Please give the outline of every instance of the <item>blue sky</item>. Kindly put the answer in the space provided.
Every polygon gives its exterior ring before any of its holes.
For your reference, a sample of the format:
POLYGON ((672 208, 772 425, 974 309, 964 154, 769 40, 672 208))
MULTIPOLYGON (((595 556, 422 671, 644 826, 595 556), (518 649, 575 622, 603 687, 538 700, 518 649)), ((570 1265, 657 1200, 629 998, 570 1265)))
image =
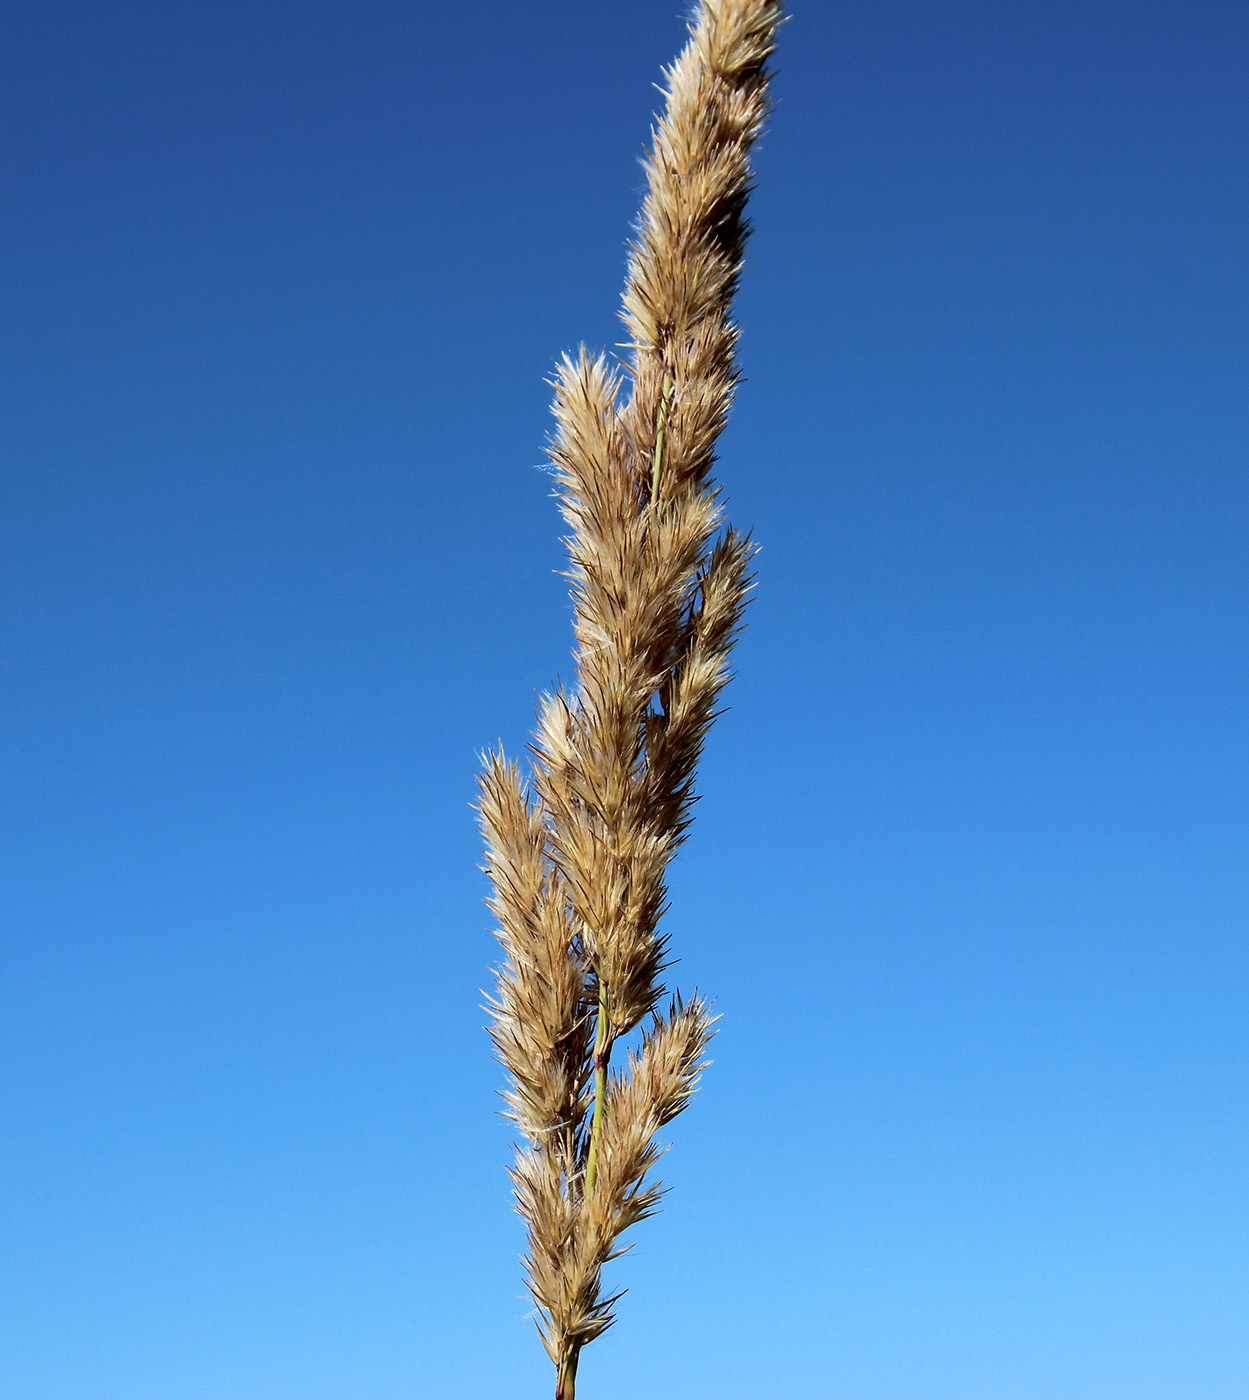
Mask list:
MULTIPOLYGON (((479 1003, 493 955, 470 805, 479 750, 524 745, 534 695, 568 667, 569 613, 542 450, 554 357, 621 338, 614 318, 657 74, 683 35, 672 2, 26 1, 1 17, 0 664, 1 668, 0 1393, 15 1400, 488 1400, 550 1393, 515 1260, 522 1241, 503 1174, 509 1147, 479 1003)), ((734 516, 761 540, 758 592, 726 713, 709 744, 696 829, 674 874, 670 923, 680 983, 717 997, 724 1024, 700 1101, 672 1130, 667 1208, 612 1271, 622 1318, 582 1362, 586 1400, 678 1391, 694 1400, 1239 1400, 1249 1392, 1248 665, 1249 9, 1210 0, 807 0, 787 25, 740 306, 745 382, 720 465, 734 516)))

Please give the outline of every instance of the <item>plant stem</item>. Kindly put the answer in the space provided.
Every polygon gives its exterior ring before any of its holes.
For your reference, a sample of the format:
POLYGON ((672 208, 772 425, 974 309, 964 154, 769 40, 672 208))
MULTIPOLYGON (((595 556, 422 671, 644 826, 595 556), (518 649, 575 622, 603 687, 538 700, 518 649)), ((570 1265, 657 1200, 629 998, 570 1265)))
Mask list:
POLYGON ((611 1048, 611 1024, 607 987, 600 981, 593 1060, 595 1079, 594 1102, 584 1190, 587 1195, 594 1191, 597 1180, 598 1155, 603 1125, 608 1070, 611 1048))
POLYGON ((555 1400, 575 1400, 575 1385, 579 1356, 579 1347, 571 1346, 565 1353, 558 1368, 555 1400))
POLYGON ((653 505, 657 501, 661 476, 665 433, 675 391, 675 386, 672 380, 666 378, 663 388, 657 421, 655 447, 654 449, 650 500, 653 505))

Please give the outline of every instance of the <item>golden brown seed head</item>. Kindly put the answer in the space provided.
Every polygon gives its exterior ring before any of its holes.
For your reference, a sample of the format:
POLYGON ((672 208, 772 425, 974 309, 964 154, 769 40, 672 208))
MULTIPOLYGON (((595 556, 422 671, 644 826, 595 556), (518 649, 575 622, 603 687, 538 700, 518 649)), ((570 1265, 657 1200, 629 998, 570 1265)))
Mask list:
POLYGON ((550 450, 567 537, 575 635, 575 685, 545 697, 539 708, 528 791, 516 766, 490 754, 481 781, 480 814, 501 948, 490 1031, 509 1076, 507 1107, 526 1140, 512 1173, 518 1208, 529 1226, 527 1273, 542 1336, 568 1393, 580 1349, 612 1323, 614 1298, 601 1296, 600 1273, 626 1229, 655 1210, 661 1189, 647 1178, 662 1151, 655 1134, 687 1105, 698 1083, 714 1018, 698 998, 656 1014, 664 993, 666 868, 688 827, 696 766, 729 670, 729 656, 749 589, 750 542, 722 524, 722 509, 709 473, 737 383, 732 305, 747 231, 744 210, 751 179, 749 152, 766 116, 767 64, 782 16, 778 0, 701 0, 685 48, 667 74, 666 102, 646 164, 648 188, 630 258, 622 312, 632 347, 626 375, 584 352, 559 364, 554 381, 556 429, 550 450), (651 1017, 623 1072, 606 1078, 611 1045, 651 1017), (591 1095, 595 1081, 601 1103, 592 1133, 591 1095), (586 1182, 594 1138, 594 1189, 586 1182))

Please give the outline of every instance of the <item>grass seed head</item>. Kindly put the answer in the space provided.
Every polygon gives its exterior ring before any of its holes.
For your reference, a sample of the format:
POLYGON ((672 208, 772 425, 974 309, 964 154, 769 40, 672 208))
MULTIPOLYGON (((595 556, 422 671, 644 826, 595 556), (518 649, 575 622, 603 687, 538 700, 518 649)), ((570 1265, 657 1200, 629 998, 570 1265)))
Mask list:
POLYGON ((527 787, 516 765, 491 753, 481 778, 480 815, 502 958, 491 1008, 493 1042, 510 1078, 505 1102, 524 1139, 511 1174, 517 1203, 529 1229, 526 1273, 544 1343, 557 1368, 557 1400, 573 1400, 579 1350, 612 1323, 616 1298, 601 1294, 601 1267, 622 1250, 622 1234, 656 1209, 662 1189, 649 1175, 664 1150, 656 1134, 691 1101, 714 1024, 705 1002, 674 1000, 664 1015, 666 869, 688 828, 697 764, 729 671, 729 658, 751 584, 749 540, 723 524, 723 510, 710 471, 738 382, 731 305, 748 230, 744 214, 751 183, 749 154, 767 116, 767 64, 782 17, 779 0, 702 0, 691 22, 689 42, 670 69, 646 164, 648 186, 630 255, 622 311, 631 354, 624 371, 583 351, 558 363, 553 383, 556 427, 550 447, 559 506, 568 527, 569 577, 574 610, 575 684, 540 702, 527 787), (651 1018, 622 1070, 609 1071, 612 1046, 651 1018))

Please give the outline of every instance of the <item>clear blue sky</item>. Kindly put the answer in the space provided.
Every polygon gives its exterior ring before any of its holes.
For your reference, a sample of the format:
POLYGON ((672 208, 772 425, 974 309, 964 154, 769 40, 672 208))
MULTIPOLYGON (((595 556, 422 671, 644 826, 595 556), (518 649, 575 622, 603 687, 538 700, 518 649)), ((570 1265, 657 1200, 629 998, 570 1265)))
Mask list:
MULTIPOLYGON (((15 0, 0 17, 2 777, 0 781, 0 1395, 11 1400, 516 1400, 552 1389, 527 1313, 505 1172, 509 1141, 478 1001, 493 958, 470 805, 480 748, 524 745, 534 694, 567 668, 569 620, 543 448, 552 360, 581 341, 609 345, 657 74, 683 37, 675 2, 15 0)), ((715 996, 725 1020, 704 1093, 673 1130, 668 1207, 613 1270, 622 1319, 582 1362, 586 1400, 759 1400, 1242 1400, 1249 1392, 1249 663, 1249 7, 1210 0, 805 0, 787 25, 740 309, 746 380, 721 463, 734 517, 762 541, 759 586, 727 713, 708 748, 697 827, 675 874, 671 926, 680 982, 715 996)))

